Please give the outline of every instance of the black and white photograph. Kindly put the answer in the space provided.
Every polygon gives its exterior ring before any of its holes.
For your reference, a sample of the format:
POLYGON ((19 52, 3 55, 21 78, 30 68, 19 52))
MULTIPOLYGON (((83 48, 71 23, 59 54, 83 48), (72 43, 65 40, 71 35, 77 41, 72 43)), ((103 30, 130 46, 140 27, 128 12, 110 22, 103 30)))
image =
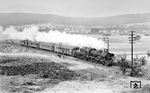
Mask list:
POLYGON ((150 93, 150 0, 0 0, 0 93, 150 93))

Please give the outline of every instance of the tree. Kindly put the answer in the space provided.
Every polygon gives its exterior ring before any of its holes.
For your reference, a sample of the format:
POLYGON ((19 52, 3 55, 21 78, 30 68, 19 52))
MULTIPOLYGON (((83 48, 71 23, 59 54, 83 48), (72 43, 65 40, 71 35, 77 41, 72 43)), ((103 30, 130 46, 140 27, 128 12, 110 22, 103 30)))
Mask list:
POLYGON ((142 37, 140 35, 136 35, 135 38, 136 41, 140 40, 142 37))

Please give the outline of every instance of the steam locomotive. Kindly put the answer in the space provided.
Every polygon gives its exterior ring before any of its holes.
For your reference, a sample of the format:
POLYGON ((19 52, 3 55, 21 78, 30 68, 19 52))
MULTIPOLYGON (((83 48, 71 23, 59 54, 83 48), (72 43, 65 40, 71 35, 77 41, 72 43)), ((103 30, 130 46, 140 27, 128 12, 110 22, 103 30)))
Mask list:
POLYGON ((109 53, 107 50, 107 49, 102 50, 98 50, 94 48, 86 47, 82 47, 82 48, 74 46, 67 45, 61 44, 52 43, 40 42, 35 42, 28 40, 21 40, 19 43, 23 46, 35 48, 45 50, 54 52, 65 55, 72 56, 76 58, 89 61, 97 63, 108 66, 112 66, 114 61, 113 62, 114 56, 114 54, 113 53, 109 53))

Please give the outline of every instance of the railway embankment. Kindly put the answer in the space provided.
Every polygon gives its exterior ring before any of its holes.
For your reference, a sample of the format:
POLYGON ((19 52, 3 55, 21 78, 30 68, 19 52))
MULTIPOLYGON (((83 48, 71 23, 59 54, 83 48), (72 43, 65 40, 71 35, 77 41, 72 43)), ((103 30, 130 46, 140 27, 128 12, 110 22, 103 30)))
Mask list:
POLYGON ((78 93, 130 93, 141 93, 144 91, 148 91, 149 87, 143 87, 149 83, 150 84, 149 80, 144 79, 125 76, 123 76, 119 68, 117 67, 107 67, 99 65, 94 65, 89 62, 86 62, 82 60, 77 60, 71 57, 59 58, 56 54, 50 53, 47 51, 38 50, 34 49, 29 49, 25 47, 16 45, 12 43, 11 44, 11 40, 6 42, 4 41, 0 41, 0 75, 0 87, 1 91, 9 92, 22 93, 67 93, 71 92, 78 93), (138 80, 142 81, 142 86, 143 88, 135 91, 132 91, 132 89, 130 89, 130 81, 132 80, 138 80))

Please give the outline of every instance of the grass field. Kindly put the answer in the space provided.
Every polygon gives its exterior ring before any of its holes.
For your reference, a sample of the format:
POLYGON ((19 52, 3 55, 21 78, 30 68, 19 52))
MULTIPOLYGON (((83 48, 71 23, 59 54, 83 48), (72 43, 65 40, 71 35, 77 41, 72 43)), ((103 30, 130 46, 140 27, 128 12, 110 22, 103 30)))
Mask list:
MULTIPOLYGON (((121 36, 117 37, 119 36, 115 37, 110 37, 110 51, 113 52, 130 52, 131 50, 131 44, 129 44, 129 41, 128 36, 124 36, 120 37, 121 36)), ((148 53, 146 52, 150 50, 150 46, 149 41, 150 43, 150 37, 145 37, 143 36, 139 41, 135 41, 134 46, 134 52, 137 53, 148 53)))
MULTIPOLYGON (((64 57, 66 58, 59 58, 56 54, 48 52, 49 51, 44 51, 31 48, 32 49, 28 49, 22 46, 10 45, 5 46, 5 44, 1 43, 0 42, 1 47, 0 48, 0 61, 0 73, 1 71, 0 80, 0 93, 146 93, 150 93, 149 90, 150 89, 149 85, 147 89, 143 88, 134 92, 130 89, 130 85, 129 85, 131 80, 138 80, 142 81, 142 86, 147 86, 145 85, 150 84, 149 75, 150 74, 147 75, 146 79, 142 78, 138 78, 126 76, 123 76, 121 72, 119 67, 107 67, 81 60, 66 56, 64 57), (71 79, 66 77, 71 76, 71 79), (73 75, 70 73, 74 73, 73 75)), ((131 46, 127 46, 125 45, 129 45, 127 40, 126 42, 127 37, 111 37, 110 42, 111 48, 114 53, 116 48, 116 52, 121 53, 124 48, 125 49, 131 46)), ((148 44, 150 37, 145 37, 138 41, 137 43, 142 52, 145 50, 140 47, 140 46, 145 45, 144 44, 148 46, 145 47, 150 47, 146 44, 148 44)), ((149 65, 147 65, 148 70, 145 71, 150 72, 149 67, 149 65)), ((124 52, 130 52, 130 50, 123 51, 124 52)))
MULTIPOLYGON (((109 37, 110 43, 110 51, 116 53, 116 54, 120 54, 121 52, 121 54, 125 53, 129 54, 131 50, 131 44, 130 46, 128 37, 130 36, 111 36, 109 37)), ((149 45, 150 41, 150 37, 148 36, 142 36, 142 38, 138 41, 135 42, 134 47, 134 54, 146 54, 148 50, 149 52, 150 50, 150 43, 149 45)), ((90 35, 91 37, 95 37, 101 39, 105 37, 102 36, 94 35, 90 35)))

